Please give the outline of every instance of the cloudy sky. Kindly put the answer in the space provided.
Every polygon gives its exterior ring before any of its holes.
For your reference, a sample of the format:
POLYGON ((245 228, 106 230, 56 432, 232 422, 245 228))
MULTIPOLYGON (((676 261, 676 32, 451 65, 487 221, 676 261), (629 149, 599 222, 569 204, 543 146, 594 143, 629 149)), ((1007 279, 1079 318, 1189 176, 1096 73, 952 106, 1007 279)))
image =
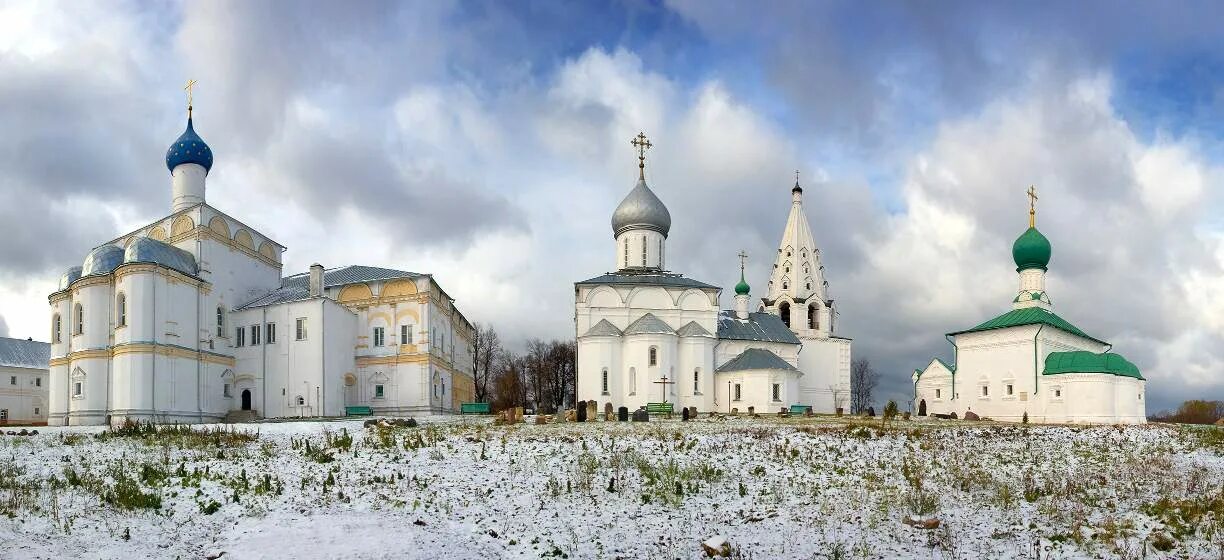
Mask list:
POLYGON ((572 337, 572 283, 615 267, 609 215, 636 179, 636 161, 627 141, 641 129, 654 140, 647 179, 673 213, 668 264, 677 271, 724 287, 735 284, 739 249, 752 255, 749 281, 760 293, 786 217, 794 169, 803 170, 807 213, 822 248, 831 292, 840 307, 839 330, 885 375, 883 397, 905 397, 909 373, 933 356, 952 357, 942 333, 965 328, 1007 310, 1017 284, 1010 244, 1027 225, 1026 187, 1038 185, 1040 227, 1054 245, 1048 288, 1060 314, 1131 358, 1147 375, 1150 413, 1190 397, 1224 397, 1224 42, 1214 3, 941 3, 622 1, 603 4, 548 1, 480 2, 44 2, 0 0, 0 298, 0 334, 48 339, 47 297, 63 269, 79 264, 90 247, 168 214, 170 191, 163 151, 184 127, 183 83, 196 78, 196 128, 216 153, 207 200, 288 246, 285 272, 358 263, 433 273, 472 320, 493 323, 513 346, 531 337, 572 337))

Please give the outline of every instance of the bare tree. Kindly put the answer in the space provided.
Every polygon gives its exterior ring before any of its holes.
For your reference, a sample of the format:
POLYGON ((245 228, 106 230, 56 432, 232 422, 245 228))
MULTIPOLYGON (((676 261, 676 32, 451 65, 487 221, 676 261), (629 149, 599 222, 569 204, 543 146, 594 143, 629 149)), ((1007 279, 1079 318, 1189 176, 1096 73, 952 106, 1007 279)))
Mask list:
POLYGON ((851 380, 851 392, 850 396, 852 413, 860 413, 866 410, 872 405, 874 389, 878 386, 880 379, 880 374, 874 369, 866 358, 856 360, 852 363, 851 380))
POLYGON ((568 341, 531 339, 528 343, 527 353, 524 357, 528 390, 528 401, 532 402, 541 413, 552 413, 572 403, 572 395, 576 382, 576 356, 574 343, 568 341))
POLYGON ((478 323, 474 325, 473 356, 475 401, 480 402, 488 402, 491 391, 491 385, 494 380, 495 371, 498 367, 499 358, 503 351, 498 334, 492 325, 483 325, 478 323))
POLYGON ((525 359, 511 352, 502 352, 495 365, 496 371, 490 392, 492 408, 499 411, 508 408, 527 405, 528 390, 525 369, 525 359))
POLYGON ((835 411, 838 409, 844 409, 846 404, 847 395, 847 391, 845 387, 838 384, 828 386, 831 393, 835 411))

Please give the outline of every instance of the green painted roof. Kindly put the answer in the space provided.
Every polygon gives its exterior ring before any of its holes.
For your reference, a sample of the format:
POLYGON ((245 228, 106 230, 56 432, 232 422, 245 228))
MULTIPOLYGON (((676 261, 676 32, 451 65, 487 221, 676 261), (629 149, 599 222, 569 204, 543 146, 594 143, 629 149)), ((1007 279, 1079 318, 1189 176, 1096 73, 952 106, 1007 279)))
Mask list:
POLYGON ((1013 258, 1019 270, 1034 268, 1046 269, 1051 257, 1051 245, 1047 238, 1034 227, 1030 227, 1013 243, 1013 258))
POLYGON ((1004 328, 1029 325, 1045 324, 1087 339, 1104 344, 1109 344, 1089 335, 1052 312, 1037 307, 1012 310, 972 328, 947 334, 951 336, 973 332, 985 331, 1004 328))
POLYGON ((744 275, 742 270, 741 273, 741 279, 736 285, 734 289, 737 295, 748 295, 750 292, 750 286, 746 282, 744 275))
POLYGON ((1071 351, 1069 352, 1052 352, 1046 357, 1044 375, 1049 375, 1069 373, 1103 373, 1145 380, 1136 366, 1119 354, 1107 353, 1100 354, 1086 351, 1071 351))

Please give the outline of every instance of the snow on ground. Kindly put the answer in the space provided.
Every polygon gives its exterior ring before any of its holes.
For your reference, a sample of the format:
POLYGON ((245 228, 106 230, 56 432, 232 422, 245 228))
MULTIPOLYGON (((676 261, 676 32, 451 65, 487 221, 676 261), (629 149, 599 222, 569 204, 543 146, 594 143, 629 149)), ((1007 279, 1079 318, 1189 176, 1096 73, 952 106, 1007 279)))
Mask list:
POLYGON ((858 420, 723 418, 688 421, 493 426, 487 419, 438 419, 414 428, 364 429, 361 422, 285 422, 120 434, 100 428, 45 428, 37 437, 0 437, 0 525, 0 557, 6 558, 343 558, 702 558, 701 540, 725 535, 738 558, 1224 558, 1224 436, 1210 428, 1021 426, 948 421, 898 422, 888 429, 858 420), (941 522, 936 530, 911 527, 901 521, 908 516, 941 522))

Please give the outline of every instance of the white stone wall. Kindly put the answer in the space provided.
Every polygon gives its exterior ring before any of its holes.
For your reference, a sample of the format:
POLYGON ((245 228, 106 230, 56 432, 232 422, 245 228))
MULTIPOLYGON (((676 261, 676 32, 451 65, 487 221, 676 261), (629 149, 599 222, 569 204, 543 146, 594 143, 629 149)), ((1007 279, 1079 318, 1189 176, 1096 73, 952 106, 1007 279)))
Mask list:
POLYGON ((629 230, 616 236, 616 261, 618 269, 633 268, 652 268, 665 269, 666 259, 666 247, 665 238, 661 233, 651 230, 629 230))
POLYGON ((784 408, 788 409, 798 394, 798 376, 777 370, 747 370, 717 374, 715 381, 719 395, 720 407, 719 412, 729 412, 734 409, 743 414, 748 412, 750 406, 756 414, 774 414, 784 408), (772 398, 774 384, 780 385, 780 398, 776 400, 772 398), (734 389, 735 384, 741 384, 740 399, 736 400, 734 389))
POLYGON ((851 341, 847 339, 800 335, 802 347, 798 355, 798 368, 805 373, 798 381, 798 396, 793 404, 804 404, 812 406, 815 413, 834 413, 839 405, 845 410, 849 410, 850 394, 851 341))
POLYGON ((0 366, 0 410, 6 411, 8 424, 39 424, 47 422, 48 415, 49 381, 49 370, 0 366))

